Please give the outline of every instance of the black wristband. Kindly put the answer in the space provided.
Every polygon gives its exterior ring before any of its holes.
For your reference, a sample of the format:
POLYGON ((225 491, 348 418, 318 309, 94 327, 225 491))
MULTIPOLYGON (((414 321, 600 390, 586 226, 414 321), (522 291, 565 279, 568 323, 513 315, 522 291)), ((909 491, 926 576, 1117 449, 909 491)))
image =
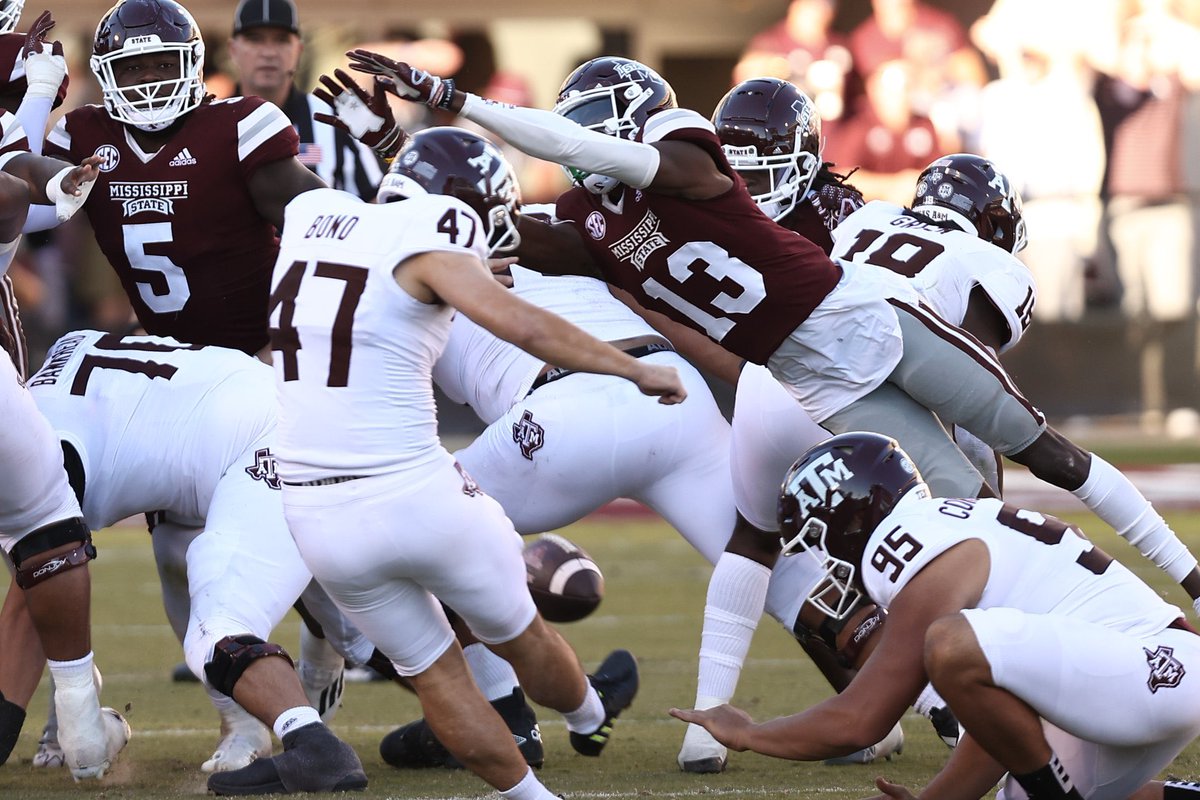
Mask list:
POLYGON ((442 79, 442 95, 438 99, 434 107, 444 110, 450 111, 455 92, 455 81, 451 78, 442 79))

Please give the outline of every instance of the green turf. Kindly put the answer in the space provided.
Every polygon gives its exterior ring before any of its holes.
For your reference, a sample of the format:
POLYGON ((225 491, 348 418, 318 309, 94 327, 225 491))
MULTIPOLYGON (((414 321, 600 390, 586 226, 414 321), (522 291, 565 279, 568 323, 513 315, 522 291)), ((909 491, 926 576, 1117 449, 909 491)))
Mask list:
MULTIPOLYGON (((653 797, 774 798, 860 798, 874 794, 872 779, 878 773, 916 787, 934 773, 948 752, 926 721, 911 714, 904 722, 906 742, 903 754, 889 764, 837 768, 775 760, 751 754, 732 754, 728 772, 713 777, 680 774, 674 762, 685 726, 665 714, 668 706, 689 704, 694 694, 695 665, 708 567, 661 522, 619 521, 581 523, 564 532, 592 552, 607 576, 607 597, 598 611, 586 621, 561 627, 587 666, 593 666, 613 647, 627 647, 639 655, 643 686, 634 706, 621 717, 612 743, 600 759, 586 759, 571 752, 562 722, 550 712, 541 713, 548 760, 540 776, 553 791, 575 798, 653 797)), ((8 765, 0 769, 0 798, 169 798, 204 794, 206 784, 197 766, 210 754, 217 737, 215 713, 196 684, 171 684, 168 673, 182 656, 162 613, 147 534, 113 529, 97 536, 101 555, 94 565, 94 643, 105 678, 103 702, 126 711, 135 734, 113 774, 99 785, 76 787, 63 770, 33 770, 29 764, 47 705, 44 685, 35 698, 27 727, 8 765)), ((393 726, 417 716, 416 700, 398 688, 377 683, 350 685, 334 728, 358 749, 372 783, 365 796, 376 798, 432 798, 477 797, 491 794, 482 782, 469 774, 439 770, 402 773, 383 764, 377 755, 377 741, 393 726)), ((736 702, 760 719, 795 711, 824 697, 828 690, 796 646, 772 621, 763 621, 743 675, 736 702)), ((1170 601, 1184 603, 1184 596, 1095 521, 1077 518, 1099 543, 1165 592, 1170 601)), ((1200 514, 1174 514, 1171 522, 1191 546, 1200 546, 1200 514)), ((1193 745, 1174 766, 1176 774, 1200 776, 1200 747, 1193 745)), ((298 622, 289 616, 275 638, 291 648, 298 640, 298 622)))

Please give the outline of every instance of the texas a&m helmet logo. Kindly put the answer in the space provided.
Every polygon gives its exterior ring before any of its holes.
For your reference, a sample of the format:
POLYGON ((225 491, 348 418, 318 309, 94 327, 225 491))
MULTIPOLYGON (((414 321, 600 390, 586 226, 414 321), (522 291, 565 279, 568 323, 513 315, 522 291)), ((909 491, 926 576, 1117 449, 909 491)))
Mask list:
POLYGON ((277 490, 281 489, 281 482, 276 472, 276 458, 268 448, 261 448, 255 451, 255 464, 245 468, 246 473, 255 480, 263 481, 269 488, 277 490))
POLYGON ((1153 651, 1143 648, 1150 671, 1147 683, 1148 687, 1152 693, 1156 693, 1159 688, 1173 688, 1179 685, 1186 671, 1183 664, 1173 656, 1173 648, 1167 646, 1159 645, 1153 651))
POLYGON ((544 428, 533 420, 532 412, 525 410, 520 420, 513 425, 513 440, 519 447, 523 456, 529 460, 533 460, 533 453, 542 448, 544 444, 544 428))

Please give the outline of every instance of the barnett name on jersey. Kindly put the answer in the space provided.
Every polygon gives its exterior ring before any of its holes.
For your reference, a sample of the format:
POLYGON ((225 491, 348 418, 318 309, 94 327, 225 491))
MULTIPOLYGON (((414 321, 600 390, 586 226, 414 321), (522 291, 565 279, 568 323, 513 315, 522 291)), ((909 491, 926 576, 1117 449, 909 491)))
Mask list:
POLYGON ((632 293, 641 304, 704 333, 733 353, 762 365, 838 284, 842 272, 817 245, 777 225, 759 209, 726 159, 711 123, 694 111, 668 108, 649 117, 640 134, 641 142, 686 141, 702 147, 735 183, 726 193, 708 200, 692 200, 624 186, 606 195, 595 195, 582 188, 571 189, 558 199, 556 216, 572 222, 608 281, 632 293))
POLYGON ((149 333, 172 336, 182 341, 218 345, 255 353, 268 343, 266 315, 271 271, 278 247, 274 226, 257 212, 248 187, 249 177, 262 165, 297 155, 299 137, 279 108, 259 98, 232 98, 201 105, 184 118, 178 130, 158 152, 146 153, 135 142, 123 124, 113 120, 102 106, 90 105, 69 112, 47 137, 46 154, 65 158, 74 163, 94 154, 103 157, 97 182, 84 207, 100 247, 119 276, 142 325, 149 333))
POLYGON ((478 215, 462 201, 443 195, 419 196, 393 203, 369 204, 346 192, 322 188, 301 194, 285 207, 285 226, 270 298, 271 336, 279 410, 278 466, 284 482, 302 482, 346 475, 367 476, 454 462, 438 439, 431 369, 446 346, 454 310, 445 304, 419 302, 396 283, 394 268, 410 257, 433 251, 467 254, 486 263, 487 245, 478 215))
POLYGON ((833 230, 833 257, 886 268, 911 279, 912 285, 939 316, 957 326, 965 317, 971 293, 976 286, 980 286, 1007 323, 1008 336, 1000 348, 1001 354, 1016 345, 1031 322, 1036 293, 1032 274, 1019 259, 998 247, 964 231, 943 227, 897 205, 883 201, 872 201, 850 215, 833 230))
MULTIPOLYGON (((232 349, 185 344, 167 337, 125 336, 85 330, 66 334, 53 345, 42 367, 28 381, 29 392, 62 441, 69 443, 81 458, 85 481, 82 509, 89 526, 96 531, 129 516, 156 510, 170 511, 173 519, 184 524, 203 525, 218 481, 250 447, 268 448, 276 426, 271 367, 252 357, 232 349)), ((275 479, 273 473, 261 475, 269 486, 275 479)))

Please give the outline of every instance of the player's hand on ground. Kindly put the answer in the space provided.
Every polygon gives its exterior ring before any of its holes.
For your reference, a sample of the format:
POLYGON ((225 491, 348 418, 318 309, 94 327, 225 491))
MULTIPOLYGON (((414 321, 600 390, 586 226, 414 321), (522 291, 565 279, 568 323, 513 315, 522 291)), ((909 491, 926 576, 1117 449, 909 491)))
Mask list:
POLYGON ((660 403, 669 405, 682 402, 688 396, 678 372, 672 367, 650 364, 639 362, 640 370, 636 377, 635 382, 642 393, 651 396, 657 396, 660 403))
POLYGON ((507 288, 512 288, 514 284, 510 269, 519 260, 515 257, 508 257, 492 257, 488 259, 488 265, 494 277, 499 283, 507 288))
POLYGON ((402 99, 425 104, 433 108, 448 108, 454 91, 454 82, 449 79, 444 79, 400 61, 396 61, 380 54, 360 48, 345 53, 351 62, 350 67, 357 71, 378 76, 376 80, 402 99))
POLYGON ((917 800, 916 796, 903 785, 891 783, 881 776, 875 778, 875 784, 882 794, 874 796, 866 800, 917 800))
POLYGON ((669 713, 673 716, 684 721, 701 725, 719 742, 727 748, 740 752, 748 748, 742 743, 744 731, 755 724, 752 717, 744 711, 729 704, 723 704, 705 710, 670 708, 669 713))
POLYGON ((377 80, 373 81, 373 90, 370 94, 356 83, 349 74, 340 69, 335 69, 333 78, 323 74, 319 76, 320 85, 312 93, 335 111, 333 115, 317 112, 313 114, 314 119, 341 129, 373 149, 383 158, 393 158, 406 137, 396 120, 387 100, 385 85, 377 80))

